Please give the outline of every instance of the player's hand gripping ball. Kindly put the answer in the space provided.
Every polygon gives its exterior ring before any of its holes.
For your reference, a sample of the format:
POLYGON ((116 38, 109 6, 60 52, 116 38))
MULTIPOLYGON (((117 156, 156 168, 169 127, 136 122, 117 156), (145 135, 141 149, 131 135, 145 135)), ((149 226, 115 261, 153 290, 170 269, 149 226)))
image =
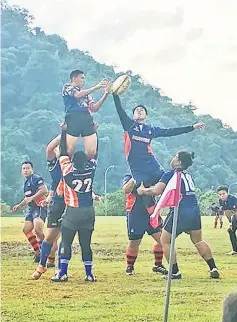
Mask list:
POLYGON ((113 94, 120 95, 121 95, 126 91, 127 91, 131 84, 131 79, 129 75, 124 74, 120 76, 112 83, 112 85, 111 90, 113 94))

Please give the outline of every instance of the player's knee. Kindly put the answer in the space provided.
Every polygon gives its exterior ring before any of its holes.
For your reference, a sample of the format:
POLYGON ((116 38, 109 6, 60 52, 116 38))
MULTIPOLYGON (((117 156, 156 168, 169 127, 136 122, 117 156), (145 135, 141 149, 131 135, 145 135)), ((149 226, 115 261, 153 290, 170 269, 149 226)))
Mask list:
POLYGON ((89 160, 93 158, 96 154, 96 149, 90 148, 88 149, 86 149, 85 152, 89 160))
POLYGON ((61 256, 65 257, 69 259, 71 258, 71 246, 66 244, 62 243, 60 251, 61 256))

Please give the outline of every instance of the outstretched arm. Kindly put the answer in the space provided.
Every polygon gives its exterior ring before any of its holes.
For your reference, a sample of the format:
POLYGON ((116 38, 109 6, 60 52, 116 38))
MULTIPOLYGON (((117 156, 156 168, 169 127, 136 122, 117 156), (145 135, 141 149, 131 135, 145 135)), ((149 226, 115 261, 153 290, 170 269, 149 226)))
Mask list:
POLYGON ((121 102, 119 96, 115 94, 113 94, 113 97, 116 109, 120 119, 121 123, 123 127, 124 131, 126 131, 132 126, 134 122, 127 114, 123 108, 121 104, 121 102))
POLYGON ((202 123, 197 123, 191 126, 190 126, 175 128, 171 128, 163 129, 155 126, 153 127, 154 133, 154 138, 159 137, 167 137, 176 136, 182 134, 191 132, 196 129, 201 129, 205 128, 205 125, 202 123))
POLYGON ((109 85, 105 88, 104 93, 100 99, 95 103, 96 102, 89 103, 89 110, 93 113, 98 112, 101 107, 104 102, 108 96, 110 91, 110 87, 109 85))

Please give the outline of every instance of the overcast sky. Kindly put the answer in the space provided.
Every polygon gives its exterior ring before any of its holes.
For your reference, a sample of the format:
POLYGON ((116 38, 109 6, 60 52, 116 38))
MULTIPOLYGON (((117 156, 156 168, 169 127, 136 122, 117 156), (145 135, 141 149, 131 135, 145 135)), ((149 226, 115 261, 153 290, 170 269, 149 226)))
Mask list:
POLYGON ((208 113, 223 120, 237 130, 237 38, 236 34, 237 26, 237 0, 161 0, 148 0, 144 1, 132 0, 99 0, 7 0, 10 5, 15 4, 27 8, 34 17, 37 25, 41 27, 47 33, 56 33, 65 38, 68 43, 69 48, 77 48, 88 51, 98 62, 116 65, 121 70, 130 70, 141 75, 148 82, 162 89, 163 93, 169 96, 177 103, 187 103, 190 99, 198 108, 199 113, 208 113))

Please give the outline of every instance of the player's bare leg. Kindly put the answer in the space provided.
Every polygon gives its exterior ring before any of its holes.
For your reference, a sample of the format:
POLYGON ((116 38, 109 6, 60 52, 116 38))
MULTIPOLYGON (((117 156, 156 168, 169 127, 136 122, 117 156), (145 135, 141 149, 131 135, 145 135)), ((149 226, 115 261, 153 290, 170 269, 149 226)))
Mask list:
POLYGON ((217 228, 217 225, 219 216, 217 214, 215 217, 214 224, 214 228, 217 228))
POLYGON ((54 265, 55 260, 55 253, 57 249, 57 240, 60 236, 60 232, 58 228, 47 228, 45 237, 42 243, 40 258, 39 264, 36 269, 32 275, 32 279, 34 280, 38 280, 41 276, 42 274, 46 272, 47 269, 46 266, 47 259, 53 258, 53 265, 48 265, 51 264, 48 260, 47 267, 55 267, 55 263, 54 265))
POLYGON ((56 239, 54 240, 52 248, 50 253, 48 257, 47 266, 47 268, 55 267, 55 262, 56 252, 58 248, 57 240, 58 240, 60 234, 59 233, 56 237, 56 239))
POLYGON ((67 150, 69 156, 72 157, 75 152, 77 143, 78 143, 79 139, 80 138, 67 134, 66 134, 67 150))
POLYGON ((213 257, 211 250, 207 242, 203 240, 202 239, 202 231, 200 230, 192 230, 194 231, 190 231, 190 238, 193 243, 197 249, 201 257, 205 260, 208 265, 210 269, 211 278, 219 278, 219 273, 214 260, 213 257))
POLYGON ((97 150, 97 134, 95 133, 89 136, 86 136, 82 137, 82 139, 84 147, 85 152, 89 160, 93 158, 96 154, 97 150))
POLYGON ((223 216, 221 215, 219 216, 220 222, 220 228, 224 227, 223 226, 223 216))
MULTIPOLYGON (((171 234, 165 230, 163 228, 161 236, 161 242, 164 254, 167 261, 169 264, 170 256, 171 238, 171 234)), ((180 272, 178 267, 177 260, 176 251, 174 250, 173 264, 172 269, 172 278, 175 279, 180 279, 182 276, 180 272)))
POLYGON ((44 238, 43 229, 44 225, 44 221, 39 217, 38 217, 33 220, 34 229, 37 237, 40 243, 42 243, 42 242, 44 238))
POLYGON ((127 275, 134 275, 134 267, 138 254, 139 248, 140 242, 141 244, 141 239, 137 239, 139 240, 130 240, 127 247, 126 252, 127 267, 126 272, 127 275))
POLYGON ((153 239, 156 241, 153 246, 153 250, 155 261, 153 268, 152 267, 153 272, 158 273, 160 273, 164 275, 167 275, 168 273, 167 269, 163 266, 162 262, 163 258, 163 251, 160 239, 161 237, 161 232, 157 232, 152 235, 153 239))

